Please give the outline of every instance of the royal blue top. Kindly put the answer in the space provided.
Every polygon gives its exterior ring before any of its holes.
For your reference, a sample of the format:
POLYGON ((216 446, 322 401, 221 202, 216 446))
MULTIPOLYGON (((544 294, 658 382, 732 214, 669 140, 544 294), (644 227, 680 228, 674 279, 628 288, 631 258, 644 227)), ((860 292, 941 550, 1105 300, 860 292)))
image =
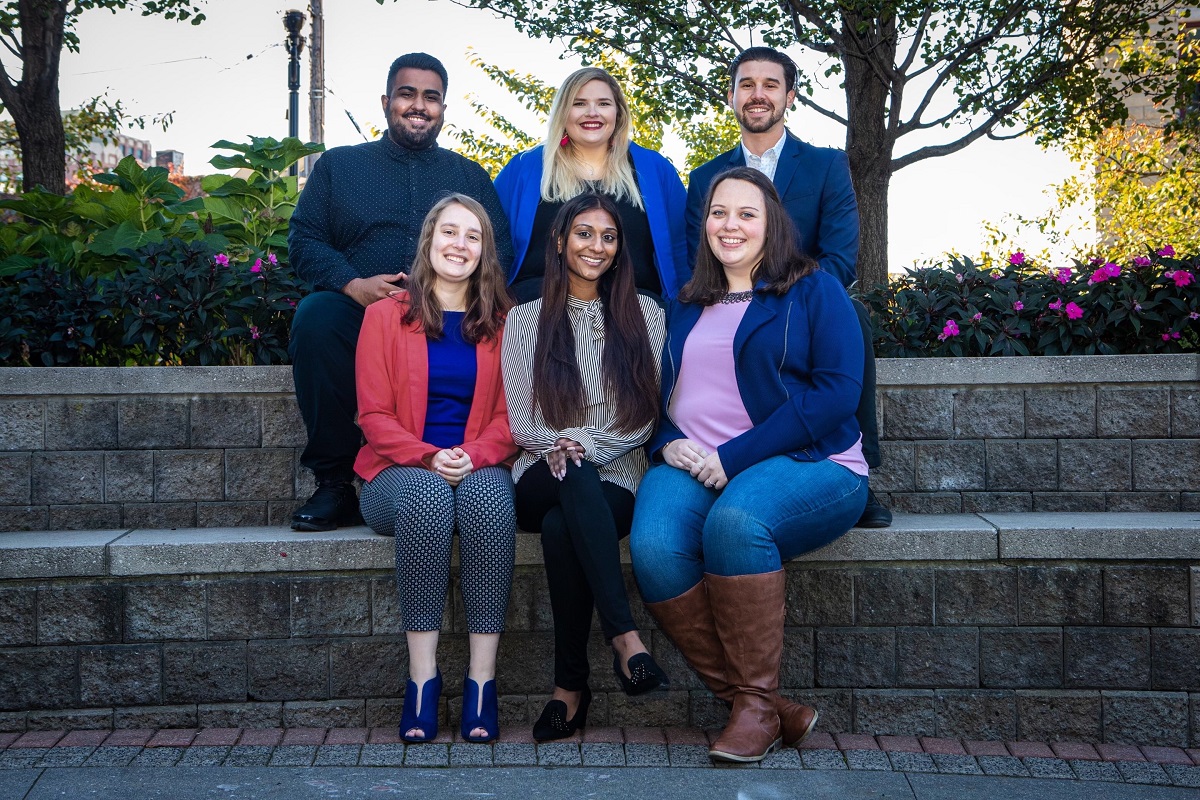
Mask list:
POLYGON ((461 445, 465 438, 465 429, 471 407, 477 376, 476 345, 464 340, 461 329, 466 312, 443 311, 443 335, 440 339, 427 339, 429 374, 428 403, 422 440, 443 449, 461 445))
MULTIPOLYGON (((690 279, 690 269, 687 262, 685 216, 686 191, 672 163, 657 152, 631 143, 630 150, 653 242, 655 259, 664 297, 676 296, 680 287, 690 279)), ((543 145, 539 146, 513 157, 496 178, 495 186, 507 217, 513 241, 513 259, 508 278, 510 284, 515 282, 531 243, 534 220, 541 197, 541 183, 543 172, 543 145)), ((544 247, 544 242, 536 242, 533 246, 544 247)))

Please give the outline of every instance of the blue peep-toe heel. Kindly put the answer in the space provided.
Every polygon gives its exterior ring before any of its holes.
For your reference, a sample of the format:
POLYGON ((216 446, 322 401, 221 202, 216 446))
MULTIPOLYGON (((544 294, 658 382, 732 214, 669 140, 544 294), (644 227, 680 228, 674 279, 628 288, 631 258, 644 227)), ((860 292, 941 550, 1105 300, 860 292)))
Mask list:
POLYGON ((461 733, 463 739, 472 742, 491 742, 499 737, 498 715, 498 699, 495 679, 486 681, 482 685, 465 675, 464 682, 461 733), (487 733, 483 736, 472 736, 471 731, 477 728, 482 729, 487 733), (482 693, 482 703, 479 702, 482 693))
POLYGON ((419 692, 415 683, 410 679, 406 685, 399 735, 405 742, 412 743, 430 742, 437 738, 438 730, 438 708, 442 687, 442 677, 439 669, 435 677, 425 682, 419 692), (422 736, 410 737, 407 732, 413 729, 420 729, 422 736), (416 708, 418 692, 421 700, 421 714, 417 715, 416 708))

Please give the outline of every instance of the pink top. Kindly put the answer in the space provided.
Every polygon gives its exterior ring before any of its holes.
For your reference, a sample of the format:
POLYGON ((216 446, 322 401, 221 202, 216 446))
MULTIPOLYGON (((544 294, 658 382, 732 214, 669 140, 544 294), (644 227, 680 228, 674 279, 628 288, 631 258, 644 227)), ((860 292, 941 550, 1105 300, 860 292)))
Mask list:
MULTIPOLYGON (((698 443, 709 452, 753 427, 739 392, 736 376, 733 345, 735 335, 749 302, 727 304, 717 303, 706 307, 685 340, 678 378, 672 394, 669 408, 672 419, 686 437, 698 443)), ((862 454, 861 435, 855 444, 844 452, 829 456, 829 460, 842 465, 861 476, 868 475, 868 467, 862 454)))
POLYGON ((716 304, 705 307, 685 341, 679 375, 672 395, 670 409, 672 418, 684 434, 711 453, 720 445, 753 427, 739 392, 735 372, 733 343, 735 334, 749 303, 716 304))

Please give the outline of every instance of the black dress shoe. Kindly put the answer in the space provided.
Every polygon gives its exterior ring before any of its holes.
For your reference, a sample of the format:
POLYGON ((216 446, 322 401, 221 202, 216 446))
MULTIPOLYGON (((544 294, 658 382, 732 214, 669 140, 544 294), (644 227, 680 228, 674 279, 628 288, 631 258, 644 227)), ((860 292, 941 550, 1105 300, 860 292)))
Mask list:
POLYGON ((893 516, 889 509, 882 505, 873 490, 869 490, 867 502, 863 512, 855 527, 862 528, 885 528, 890 526, 893 520, 893 516))
POLYGON ((305 504, 292 515, 291 526, 296 531, 326 531, 335 529, 340 526, 359 525, 363 522, 359 509, 359 500, 353 484, 349 482, 322 482, 305 504))
POLYGON ((552 699, 547 703, 541 715, 533 727, 533 737, 537 742, 551 741, 569 737, 585 727, 588 711, 592 697, 589 686, 584 687, 576 713, 570 720, 566 719, 567 706, 563 701, 552 699))

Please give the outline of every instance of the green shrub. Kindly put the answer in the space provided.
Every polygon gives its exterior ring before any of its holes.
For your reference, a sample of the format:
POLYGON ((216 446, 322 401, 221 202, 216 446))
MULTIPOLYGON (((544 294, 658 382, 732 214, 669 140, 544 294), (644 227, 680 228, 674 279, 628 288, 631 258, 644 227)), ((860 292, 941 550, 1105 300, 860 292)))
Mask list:
POLYGON ((1200 350, 1200 287, 1197 283, 1199 258, 1179 259, 1169 245, 1123 266, 1094 259, 1088 264, 1076 261, 1074 268, 1049 269, 1030 263, 1022 253, 1013 253, 1001 268, 979 268, 969 259, 952 259, 947 266, 913 269, 885 286, 879 284, 860 296, 872 313, 876 354, 880 357, 1056 355, 1166 353, 1200 350))

